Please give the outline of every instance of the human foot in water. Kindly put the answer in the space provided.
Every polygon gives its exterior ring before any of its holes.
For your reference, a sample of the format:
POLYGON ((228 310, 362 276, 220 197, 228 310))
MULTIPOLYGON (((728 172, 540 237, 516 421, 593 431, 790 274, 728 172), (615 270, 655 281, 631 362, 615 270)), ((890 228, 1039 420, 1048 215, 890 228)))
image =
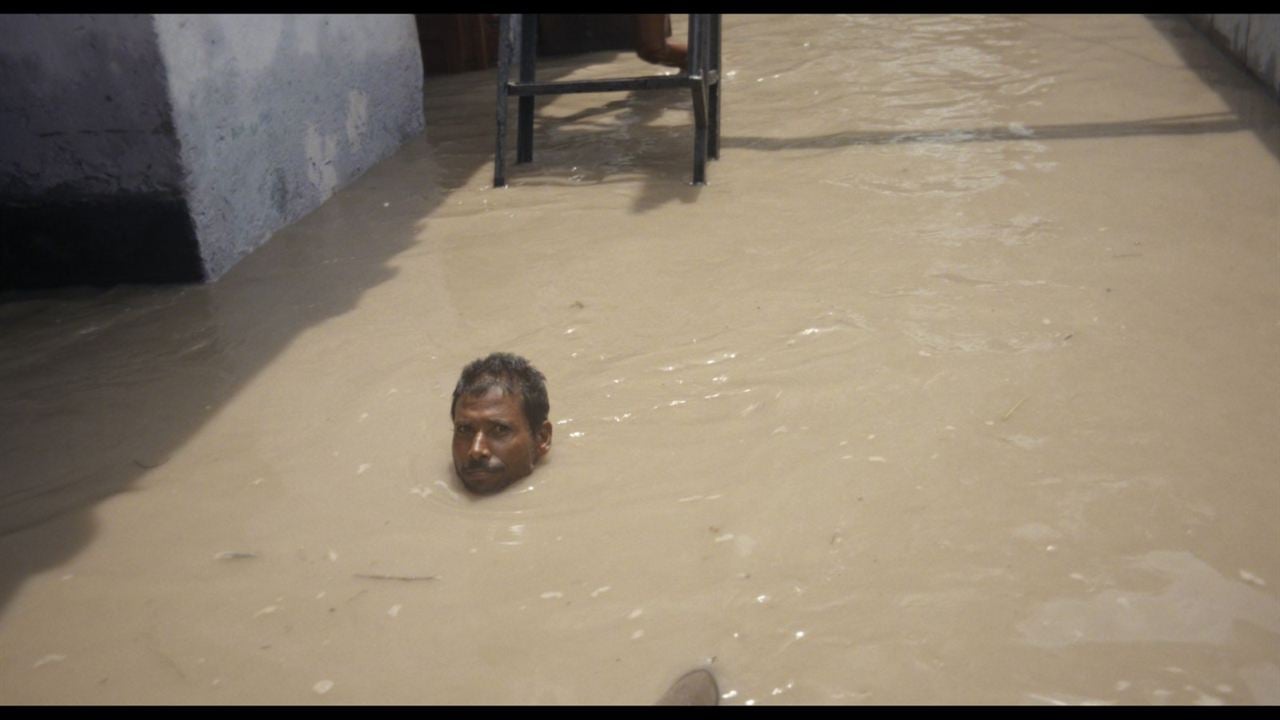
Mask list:
POLYGON ((654 64, 678 68, 686 72, 688 68, 688 51, 686 44, 669 42, 667 38, 668 34, 667 28, 668 16, 661 14, 642 14, 636 16, 636 52, 641 59, 654 64))

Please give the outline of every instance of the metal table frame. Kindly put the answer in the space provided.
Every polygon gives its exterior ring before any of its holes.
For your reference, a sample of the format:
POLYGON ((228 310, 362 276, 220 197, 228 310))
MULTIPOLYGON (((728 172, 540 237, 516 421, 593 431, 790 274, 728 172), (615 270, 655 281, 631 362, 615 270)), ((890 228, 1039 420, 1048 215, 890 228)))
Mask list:
POLYGON ((508 122, 508 97, 518 96, 517 164, 532 162, 533 153, 533 126, 534 98, 539 95, 681 88, 689 88, 692 93, 695 126, 694 139, 693 185, 706 184, 706 161, 719 158, 721 43, 721 14, 690 14, 688 32, 688 71, 673 75, 632 77, 558 82, 536 82, 537 14, 501 14, 499 18, 497 101, 497 136, 494 169, 494 187, 506 186, 505 159, 508 122), (517 51, 519 55, 519 80, 511 81, 511 63, 517 51))

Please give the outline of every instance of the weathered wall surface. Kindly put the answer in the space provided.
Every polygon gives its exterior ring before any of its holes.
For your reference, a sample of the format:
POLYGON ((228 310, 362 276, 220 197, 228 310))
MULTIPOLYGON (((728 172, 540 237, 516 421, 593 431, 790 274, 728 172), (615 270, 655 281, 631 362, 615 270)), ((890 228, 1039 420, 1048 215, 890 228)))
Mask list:
POLYGON ((168 72, 168 84, 190 205, 207 274, 215 279, 277 230, 313 210, 338 189, 396 150, 405 140, 423 131, 421 55, 413 15, 158 15, 156 21, 160 49, 168 72))
POLYGON ((181 169, 152 16, 148 15, 7 15, 0 17, 0 288, 77 282, 197 280, 202 276, 182 190, 181 169))
POLYGON ((1274 95, 1280 98, 1280 14, 1194 14, 1189 16, 1193 23, 1238 57, 1249 69, 1269 87, 1274 95))
POLYGON ((0 15, 0 289, 86 283, 185 282, 215 279, 276 231, 315 209, 329 196, 423 130, 421 55, 413 15, 79 15, 0 15))

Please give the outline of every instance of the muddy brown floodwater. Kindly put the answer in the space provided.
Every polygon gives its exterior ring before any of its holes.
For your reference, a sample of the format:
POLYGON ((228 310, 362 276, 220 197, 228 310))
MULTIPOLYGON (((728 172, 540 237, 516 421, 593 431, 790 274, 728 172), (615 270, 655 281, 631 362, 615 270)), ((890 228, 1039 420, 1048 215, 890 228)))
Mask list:
MULTIPOLYGON (((10 297, 0 308, 0 701, 8 703, 650 703, 690 667, 712 667, 726 703, 1280 703, 1280 482, 1280 104, 1180 19, 1121 16, 726 16, 723 151, 706 187, 690 187, 689 99, 680 93, 561 96, 540 103, 535 164, 512 167, 510 188, 492 190, 492 71, 427 80, 428 131, 208 287, 72 290, 10 297), (527 355, 548 375, 555 435, 549 461, 522 485, 483 501, 461 495, 450 475, 448 397, 463 363, 498 348, 527 355)), ((544 60, 543 78, 590 77, 652 71, 629 52, 544 60)))

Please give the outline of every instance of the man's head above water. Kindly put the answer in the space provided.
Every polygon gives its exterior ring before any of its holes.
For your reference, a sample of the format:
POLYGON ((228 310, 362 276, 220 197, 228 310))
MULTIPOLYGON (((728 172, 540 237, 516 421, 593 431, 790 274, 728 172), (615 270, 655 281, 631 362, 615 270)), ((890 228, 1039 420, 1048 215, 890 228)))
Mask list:
POLYGON ((487 357, 473 361, 464 368, 454 391, 451 409, 453 424, 452 450, 455 470, 460 480, 470 491, 481 494, 495 493, 530 474, 536 464, 551 448, 552 426, 548 419, 549 405, 544 376, 525 359, 508 353, 493 353, 487 357))

